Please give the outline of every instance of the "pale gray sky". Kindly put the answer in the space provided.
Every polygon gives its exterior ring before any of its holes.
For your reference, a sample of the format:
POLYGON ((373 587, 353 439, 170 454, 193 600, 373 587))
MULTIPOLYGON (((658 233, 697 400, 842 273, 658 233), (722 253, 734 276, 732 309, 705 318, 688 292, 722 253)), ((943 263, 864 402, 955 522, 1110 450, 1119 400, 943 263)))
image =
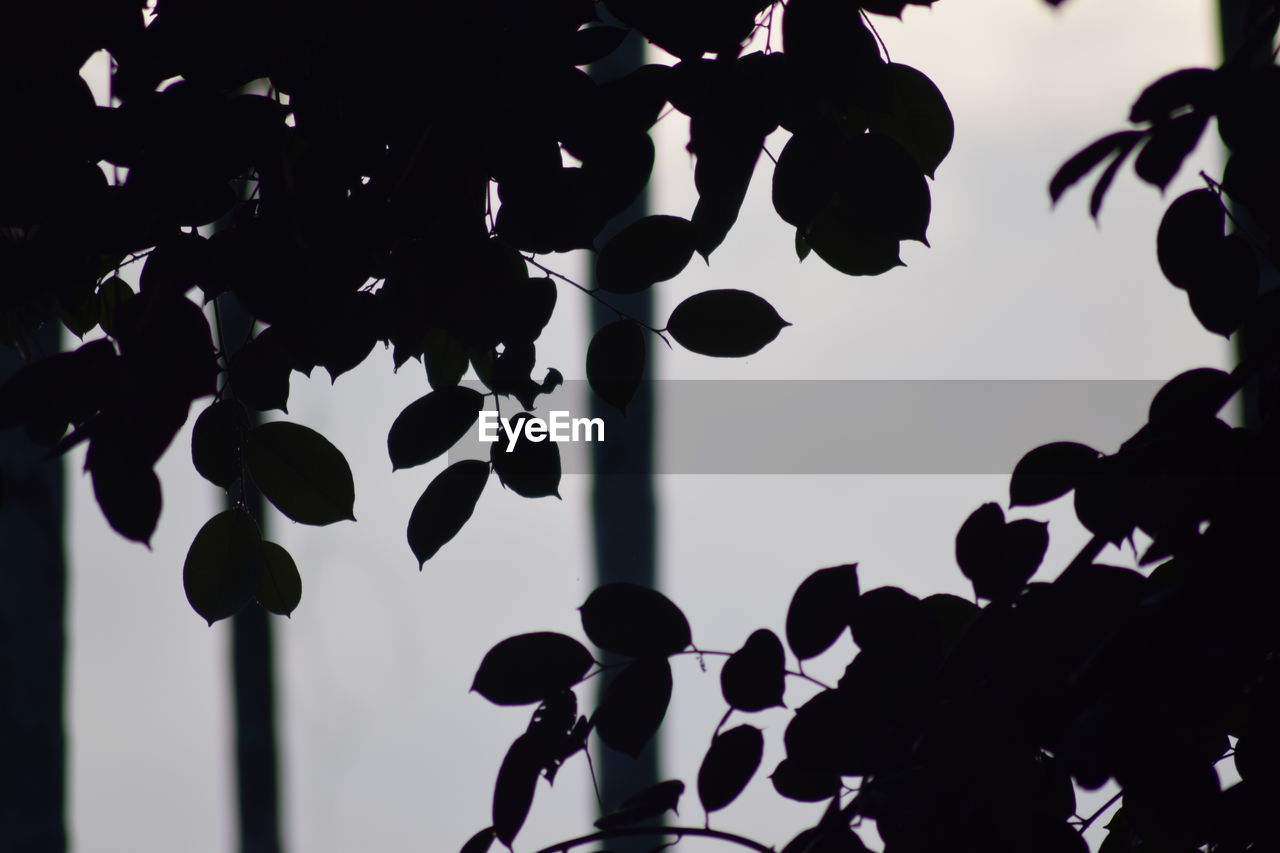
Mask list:
MULTIPOLYGON (((1164 200, 1125 170, 1095 228, 1079 188, 1051 213, 1045 186, 1062 159, 1123 122, 1135 93, 1158 75, 1182 66, 1214 62, 1213 4, 1202 0, 1073 0, 1055 15, 1037 0, 944 0, 880 26, 894 60, 915 65, 936 80, 956 114, 956 145, 933 185, 932 250, 906 244, 907 267, 870 280, 833 274, 816 256, 796 264, 790 229, 771 212, 768 163, 763 161, 738 226, 705 268, 700 261, 658 290, 663 315, 682 298, 707 287, 740 287, 760 292, 794 325, 753 358, 725 362, 655 347, 657 374, 664 378, 1101 379, 1169 377, 1188 367, 1224 363, 1227 348, 1195 324, 1181 294, 1163 282, 1154 261, 1154 234, 1164 200)), ((277 625, 287 842, 304 853, 455 849, 489 821, 491 786, 504 751, 528 720, 524 710, 495 708, 467 691, 478 660, 498 639, 528 630, 558 630, 581 636, 575 613, 590 585, 587 478, 566 477, 562 499, 524 500, 490 485, 464 532, 419 574, 403 537, 409 510, 439 466, 390 473, 384 435, 399 409, 426 391, 424 373, 413 362, 394 375, 383 351, 335 386, 294 375, 289 417, 323 431, 347 455, 356 476, 356 522, 315 530, 273 517, 270 535, 291 549, 305 578, 302 606, 277 625)), ((184 431, 160 466, 167 504, 151 551, 111 534, 72 458, 70 700, 72 838, 83 853, 223 852, 234 847, 226 623, 209 627, 185 604, 180 577, 186 546, 220 497, 189 468, 189 435, 184 431)), ((951 556, 954 531, 979 502, 1006 498, 1007 480, 997 476, 672 476, 660 479, 660 572, 665 589, 688 613, 702 647, 733 649, 757 626, 780 629, 791 590, 813 568, 858 560, 865 586, 895 583, 918 592, 967 592, 951 556)), ((666 774, 691 781, 721 711, 715 665, 704 676, 687 657, 677 667, 666 774)), ((581 833, 592 818, 584 766, 579 759, 539 795, 517 850, 581 833)), ((715 824, 780 845, 815 816, 814 808, 781 801, 762 774, 715 824)), ((658 125, 661 160, 654 210, 687 216, 693 210, 692 175, 679 113, 658 125)), ((581 379, 587 300, 567 289, 539 348, 540 363, 581 379)), ((1079 535, 1065 523, 1046 564, 1061 566, 1079 535)), ((784 717, 765 715, 768 765, 776 759, 784 717)), ((1185 172, 1217 168, 1211 136, 1185 172)), ((703 820, 691 790, 682 813, 694 824, 703 820)), ((1069 521, 1069 507, 1025 514, 1069 521)), ((581 261, 556 258, 555 266, 572 275, 581 261)), ((1196 182, 1183 177, 1168 197, 1196 182)))

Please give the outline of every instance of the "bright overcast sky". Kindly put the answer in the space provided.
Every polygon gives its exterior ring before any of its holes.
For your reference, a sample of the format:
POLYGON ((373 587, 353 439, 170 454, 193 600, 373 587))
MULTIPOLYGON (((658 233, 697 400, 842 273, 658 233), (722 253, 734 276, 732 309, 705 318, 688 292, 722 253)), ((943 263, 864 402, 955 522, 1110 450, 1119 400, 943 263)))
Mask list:
MULTIPOLYGON (((957 144, 933 183, 932 249, 906 244, 906 267, 874 279, 846 279, 815 258, 796 263, 791 234, 769 205, 769 164, 763 161, 737 228, 706 268, 697 259, 683 276, 659 286, 662 313, 701 288, 740 287, 760 292, 794 325, 757 356, 733 363, 652 348, 662 378, 823 379, 1155 379, 1226 359, 1225 345, 1197 327, 1181 294, 1161 281, 1152 249, 1163 200, 1125 170, 1095 228, 1079 188, 1051 213, 1045 186, 1061 160, 1121 123, 1141 86, 1171 69, 1214 62, 1213 4, 1199 0, 1073 0, 1055 14, 1037 0, 941 0, 880 27, 893 59, 920 67, 938 83, 956 114, 957 144)), ((408 511, 439 466, 390 474, 384 435, 398 411, 428 389, 415 362, 395 376, 382 349, 334 387, 294 375, 289 417, 323 431, 349 457, 356 479, 358 522, 316 530, 273 517, 269 534, 292 550, 304 577, 303 603, 291 620, 277 620, 287 846, 308 853, 455 849, 488 822, 492 781, 510 739, 528 723, 526 710, 494 708, 467 690, 481 655, 500 638, 536 629, 581 634, 575 615, 591 581, 587 477, 565 477, 562 501, 520 499, 491 483, 470 524, 420 575, 404 540, 408 511)), ((189 468, 189 435, 184 432, 159 466, 167 504, 151 551, 110 533, 72 459, 70 707, 72 840, 85 853, 224 853, 234 847, 226 622, 209 629, 187 606, 180 582, 185 547, 221 497, 189 468)), ((681 476, 660 478, 660 576, 665 589, 689 614, 699 646, 732 650, 757 626, 780 629, 791 590, 810 570, 859 560, 865 588, 894 582, 919 593, 966 590, 952 559, 953 532, 979 502, 1006 498, 1007 479, 999 476, 681 476)), ((678 663, 667 775, 692 781, 721 706, 714 665, 703 676, 692 657, 678 663)), ((581 759, 563 773, 552 793, 542 786, 517 850, 581 833, 592 817, 581 759)), ((763 775, 714 824, 780 846, 817 814, 812 807, 780 805, 763 775)), ((673 113, 658 126, 661 164, 653 211, 688 216, 695 202, 681 116, 673 113)), ((580 379, 588 314, 585 298, 564 290, 556 318, 540 343, 539 363, 580 379)), ((1207 142, 1171 194, 1193 186, 1199 168, 1217 171, 1217 151, 1207 142)), ((1046 564, 1061 567, 1077 535, 1067 525, 1046 564)), ((784 718, 763 716, 773 767, 784 718)), ((691 790, 681 812, 693 824, 703 821, 691 790)), ((796 442, 813 412, 796 416, 796 442)), ((567 257, 558 268, 574 274, 579 261, 567 257)))

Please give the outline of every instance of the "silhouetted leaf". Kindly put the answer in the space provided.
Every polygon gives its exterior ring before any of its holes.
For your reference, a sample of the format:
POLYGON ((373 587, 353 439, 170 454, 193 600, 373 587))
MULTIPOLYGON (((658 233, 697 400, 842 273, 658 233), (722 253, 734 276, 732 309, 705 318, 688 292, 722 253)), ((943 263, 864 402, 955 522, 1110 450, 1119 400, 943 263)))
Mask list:
POLYGON ((545 435, 531 439, 526 434, 524 424, 534 416, 527 412, 520 412, 510 419, 511 426, 519 436, 513 446, 509 442, 504 428, 500 428, 498 440, 491 445, 490 458, 501 483, 523 497, 534 498, 549 496, 559 497, 558 489, 561 476, 560 448, 545 435))
POLYGON ((840 786, 840 777, 833 771, 816 769, 790 758, 785 758, 769 777, 777 793, 787 798, 803 802, 815 802, 829 799, 837 794, 840 786))
POLYGON ((817 656, 830 647, 848 626, 853 607, 859 595, 857 563, 817 570, 810 574, 801 584, 793 595, 786 618, 787 643, 799 659, 804 660, 817 656))
POLYGON ((869 117, 870 129, 884 134, 894 139, 912 156, 923 173, 931 178, 950 150, 954 135, 954 120, 945 99, 934 83, 923 73, 910 66, 889 62, 885 67, 890 91, 889 110, 883 113, 872 112, 869 117))
POLYGON ((666 328, 681 346, 700 354, 719 357, 741 357, 754 354, 776 338, 781 329, 791 324, 783 320, 768 302, 753 293, 732 289, 705 291, 683 300, 673 311, 666 328))
POLYGON ((977 595, 993 600, 1004 600, 1015 596, 1040 565, 1048 544, 1047 524, 1023 519, 1006 524, 1003 512, 996 503, 987 503, 972 513, 958 532, 956 540, 956 558, 962 573, 972 581, 977 595))
POLYGON ((594 662, 592 656, 582 644, 570 637, 553 632, 537 632, 512 637, 500 642, 484 656, 471 688, 493 703, 501 705, 518 705, 539 702, 564 691, 581 680, 594 662))
POLYGON ((266 557, 258 525, 244 509, 236 508, 215 515, 198 532, 189 549, 183 567, 183 586, 192 608, 210 624, 234 614, 254 597, 266 567, 266 557))
POLYGON ((617 809, 602 817, 594 823, 597 828, 604 830, 641 823, 658 817, 668 811, 678 811, 678 802, 685 789, 685 784, 678 780, 669 780, 654 784, 643 790, 627 797, 620 803, 617 809))
POLYGON ((302 587, 300 575, 295 562, 286 549, 274 542, 263 541, 264 570, 257 587, 255 596, 259 604, 268 611, 280 615, 289 616, 300 602, 302 587))
POLYGON ((105 454, 85 465, 91 474, 95 498, 110 526, 127 539, 148 545, 154 532, 161 512, 162 498, 160 482, 151 468, 128 464, 122 460, 108 458, 105 454))
POLYGON ((286 411, 289 393, 289 381, 292 368, 290 355, 280 342, 279 333, 271 329, 266 329, 234 353, 231 357, 229 371, 230 384, 236 398, 246 406, 259 411, 277 410, 286 411))
POLYGON ((1186 68, 1167 74, 1145 88, 1133 104, 1129 117, 1131 123, 1152 122, 1165 118, 1185 107, 1204 107, 1212 98, 1216 77, 1214 70, 1203 68, 1186 68))
POLYGON ((1218 196, 1207 188, 1186 193, 1174 201, 1163 216, 1157 234, 1157 258, 1162 271, 1168 281, 1176 287, 1193 290, 1214 280, 1217 251, 1224 237, 1225 208, 1218 196))
POLYGON ((606 688, 592 722, 602 741, 610 747, 633 757, 637 756, 658 729, 664 717, 671 697, 672 683, 670 664, 665 657, 638 659, 627 665, 606 688))
POLYGON ((782 853, 865 853, 868 849, 858 836, 846 825, 833 825, 810 828, 799 834, 783 848, 782 853))
POLYGON ((763 753, 764 742, 761 730, 749 725, 741 725, 733 729, 716 735, 699 769, 697 784, 699 799, 707 813, 717 811, 727 806, 740 795, 750 781, 759 766, 763 753))
POLYGON ((633 222, 612 238, 599 252, 596 264, 596 278, 600 288, 609 292, 622 294, 640 292, 655 283, 673 278, 686 267, 695 250, 695 233, 691 222, 680 217, 665 215, 650 215, 633 222))
POLYGON ((496 835, 495 831, 493 827, 488 827, 478 832, 469 839, 460 850, 460 853, 485 853, 489 850, 496 835))
POLYGON ((222 400, 212 404, 201 413, 193 427, 191 445, 192 460, 195 468, 205 479, 216 485, 226 488, 240 476, 240 448, 244 433, 248 426, 248 419, 243 407, 237 400, 222 400))
POLYGON ((1082 473, 1100 455, 1097 451, 1085 445, 1074 442, 1053 442, 1036 448, 1025 454, 1015 467, 1010 482, 1010 506, 1042 504, 1057 499, 1072 490, 1082 473))
POLYGON ((388 450, 394 470, 424 464, 447 452, 475 423, 484 403, 484 396, 472 388, 453 386, 429 393, 410 404, 398 415, 388 433, 388 450))
POLYGON ((1096 141, 1068 159, 1059 169, 1050 182, 1049 189, 1051 200, 1055 204, 1067 189, 1076 183, 1110 156, 1118 152, 1130 150, 1143 135, 1141 131, 1128 130, 1111 134, 1096 141))
POLYGON ((306 427, 289 422, 279 421, 258 425, 245 433, 244 458, 250 474, 262 493, 278 510, 291 519, 304 524, 325 525, 347 519, 353 520, 354 486, 350 468, 341 452, 320 434, 306 427))
POLYGON ((458 384, 469 366, 469 361, 466 347, 452 335, 442 329, 429 329, 424 344, 423 359, 428 381, 433 390, 440 391, 458 384))
POLYGON ((1100 212, 1105 196, 1124 161, 1137 143, 1138 138, 1125 139, 1119 143, 1115 157, 1104 169, 1098 179, 1091 194, 1089 207, 1091 216, 1096 220, 1100 212))
POLYGON ((761 629, 752 633, 742 647, 728 658, 721 671, 720 683, 723 697, 730 706, 741 711, 753 712, 782 705, 785 686, 785 662, 783 644, 771 630, 761 629))
POLYGON ((537 781, 541 771, 542 752, 535 740, 526 734, 517 738, 509 749, 500 767, 495 785, 492 812, 494 834, 498 840, 509 847, 523 825, 533 801, 537 781))
POLYGON ((566 42, 566 52, 569 63, 580 66, 597 62, 609 55, 622 43, 629 31, 624 28, 608 26, 590 26, 579 30, 566 42))
POLYGON ((599 587, 592 592, 580 609, 583 628, 588 638, 600 648, 622 655, 639 658, 666 656, 682 650, 691 643, 689 623, 681 610, 662 593, 640 585, 624 582, 614 582, 599 587))
POLYGON ((1188 290, 1188 297, 1193 313, 1204 328, 1214 333, 1228 337, 1236 331, 1245 320, 1258 292, 1259 273, 1253 248, 1242 235, 1234 233, 1225 237, 1218 243, 1212 279, 1188 290))
POLYGON ((1186 157, 1194 150, 1208 122, 1208 116, 1200 113, 1191 113, 1158 123, 1151 129, 1151 137, 1135 159, 1135 171, 1139 178, 1164 190, 1176 175, 1186 157))
POLYGON ((646 357, 645 333, 637 323, 626 319, 620 319, 596 331, 589 345, 586 358, 587 379, 592 389, 603 401, 624 413, 635 393, 643 376, 646 357))
POLYGON ((462 460, 448 467, 433 479, 415 505, 408 522, 407 539, 420 567, 435 555, 442 546, 454 538, 470 518, 489 478, 489 465, 481 460, 462 460))
POLYGON ((1215 368, 1196 368, 1182 373, 1165 383, 1152 399, 1148 417, 1151 424, 1171 424, 1195 422, 1216 417, 1218 412, 1235 392, 1236 386, 1229 373, 1215 368))
POLYGON ((102 283, 99 289, 100 324, 103 331, 110 335, 115 336, 118 332, 116 320, 121 306, 129 299, 135 295, 133 289, 122 279, 117 276, 113 276, 102 283))

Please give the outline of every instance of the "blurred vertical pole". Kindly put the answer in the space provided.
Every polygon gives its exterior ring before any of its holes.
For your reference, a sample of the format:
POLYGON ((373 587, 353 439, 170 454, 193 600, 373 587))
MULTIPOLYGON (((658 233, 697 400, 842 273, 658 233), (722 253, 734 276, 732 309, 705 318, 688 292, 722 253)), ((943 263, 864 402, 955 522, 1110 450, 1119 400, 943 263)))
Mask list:
MULTIPOLYGON (((1276 7, 1276 0, 1219 0, 1219 21, 1223 62, 1234 56, 1254 34, 1254 28, 1263 25, 1270 27, 1270 38, 1259 40, 1253 54, 1245 59, 1251 67, 1265 67, 1273 62, 1272 43, 1274 41, 1276 18, 1272 16, 1267 24, 1263 24, 1267 7, 1276 7)), ((1260 381, 1256 377, 1246 383, 1242 396, 1243 422, 1246 427, 1261 427, 1261 404, 1262 390, 1260 381)), ((1261 274, 1260 287, 1264 293, 1280 286, 1275 270, 1268 263, 1259 263, 1261 274)), ((1237 358, 1242 361, 1250 344, 1243 332, 1237 338, 1237 358)), ((1247 227, 1251 225, 1249 211, 1233 207, 1232 216, 1247 227)))
MULTIPOLYGON (((604 419, 606 441, 593 444, 593 483, 592 506, 596 573, 599 584, 624 581, 651 587, 656 586, 656 510, 652 471, 653 441, 653 404, 652 383, 644 381, 624 416, 591 394, 591 416, 604 419)), ((636 760, 601 745, 599 759, 601 794, 605 810, 616 808, 621 799, 657 781, 659 746, 656 735, 636 760)), ((591 76, 599 82, 611 81, 644 64, 644 40, 634 31, 608 58, 590 67, 591 76)), ((649 291, 627 296, 610 296, 611 304, 642 323, 651 323, 653 308, 649 291)), ((643 190, 627 209, 610 223, 597 240, 597 248, 624 226, 646 214, 648 192, 643 190)), ((612 839, 609 848, 624 853, 653 849, 654 839, 637 837, 612 839)), ((617 319, 615 312, 593 300, 590 333, 617 319)), ((589 284, 594 287, 594 268, 590 269, 589 284)))
MULTIPOLYGON (((274 655, 269 614, 254 600, 232 617, 232 667, 240 853, 277 853, 281 850, 274 692, 274 655)), ((228 356, 249 339, 253 321, 233 294, 218 297, 221 332, 220 348, 228 356)), ((244 491, 245 508, 265 530, 264 505, 262 495, 252 483, 246 483, 244 491)), ((235 497, 229 491, 226 500, 227 509, 235 506, 235 497)), ((257 412, 250 411, 250 425, 262 420, 257 412)))
MULTIPOLYGON (((0 598, 0 849, 9 853, 58 853, 66 849, 64 702, 66 576, 63 530, 65 500, 62 457, 33 442, 22 430, 12 429, 0 433, 0 533, 3 594, 0 598)), ((46 356, 59 350, 60 323, 47 322, 36 335, 36 352, 46 356)), ((0 350, 0 383, 22 366, 17 353, 6 347, 0 350)))

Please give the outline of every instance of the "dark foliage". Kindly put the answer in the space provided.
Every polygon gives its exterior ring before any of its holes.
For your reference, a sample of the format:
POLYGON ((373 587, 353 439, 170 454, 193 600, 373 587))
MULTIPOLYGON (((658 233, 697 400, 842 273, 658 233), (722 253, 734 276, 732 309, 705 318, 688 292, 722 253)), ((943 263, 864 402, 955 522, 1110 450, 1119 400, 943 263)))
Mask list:
MULTIPOLYGON (((251 481, 290 519, 320 525, 352 518, 355 480, 341 452, 315 431, 284 420, 250 428, 246 410, 287 409, 291 373, 343 375, 383 342, 399 364, 421 359, 432 390, 388 426, 393 466, 417 466, 444 453, 487 403, 456 386, 471 366, 494 397, 513 396, 525 410, 560 380, 554 368, 535 379, 536 345, 566 281, 544 256, 577 249, 598 251, 599 299, 645 290, 715 252, 735 222, 769 132, 791 132, 771 174, 774 208, 796 230, 795 247, 850 275, 878 275, 898 265, 902 240, 927 241, 931 178, 951 147, 953 120, 940 91, 922 72, 887 61, 866 13, 902 15, 904 1, 613 0, 616 25, 600 26, 591 0, 345 6, 161 1, 147 24, 136 0, 69 4, 19 4, 6 22, 0 68, 13 94, 1 151, 9 168, 0 182, 0 339, 26 353, 39 326, 56 321, 87 341, 72 352, 35 359, 0 389, 0 428, 21 427, 59 452, 87 441, 87 468, 105 518, 126 538, 148 542, 162 512, 155 463, 198 404, 191 457, 200 474, 236 495, 251 481), (688 115, 698 201, 693 210, 648 217, 601 245, 601 231, 648 183, 655 153, 647 132, 668 107, 688 115), (677 57, 599 84, 582 70, 617 47, 629 29, 677 57), (262 329, 227 359, 199 302, 231 293, 262 329), (97 108, 77 70, 102 47, 115 61, 112 105, 97 108), (769 50, 742 53, 755 27, 767 29, 769 50), (119 273, 142 259, 136 292, 119 273), (446 34, 423 51, 422 32, 446 34)), ((1044 567, 1048 529, 992 503, 977 509, 956 535, 956 560, 979 600, 860 587, 853 565, 820 570, 801 585, 786 616, 786 641, 796 662, 828 654, 847 628, 857 649, 839 681, 792 702, 783 762, 764 771, 780 796, 828 804, 823 817, 785 846, 789 852, 866 849, 851 827, 872 819, 890 853, 1084 851, 1083 830, 1109 813, 1104 851, 1260 851, 1280 846, 1273 805, 1280 794, 1280 587, 1276 538, 1280 297, 1260 286, 1280 262, 1280 76, 1271 48, 1280 14, 1275 0, 1253 0, 1239 49, 1218 68, 1183 69, 1152 83, 1132 105, 1130 123, 1071 157, 1048 185, 1053 202, 1097 169, 1089 206, 1094 217, 1128 161, 1140 180, 1164 190, 1211 126, 1232 152, 1221 177, 1172 201, 1158 231, 1156 261, 1206 330, 1242 341, 1242 362, 1231 372, 1196 370, 1170 380, 1151 405, 1148 422, 1113 454, 1057 443, 1030 451, 1012 475, 1009 510, 1069 496, 1093 540, 1065 567, 1044 567), (1122 791, 1118 810, 1079 816, 1074 793, 1115 781, 1122 791), (1104 545, 1142 543, 1138 571, 1098 563, 1104 545), (1250 423, 1233 429, 1220 414, 1243 391, 1250 423), (1224 789, 1217 768, 1230 758, 1241 780, 1224 789)), ((466 852, 515 841, 539 788, 596 733, 610 747, 636 754, 661 726, 673 688, 670 657, 690 653, 690 623, 671 600, 641 587, 619 585, 595 591, 581 609, 585 637, 622 657, 596 711, 580 715, 574 688, 600 671, 585 644, 561 634, 531 633, 499 643, 481 662, 474 689, 497 704, 537 706, 497 772, 492 826, 465 843, 466 852)), ((584 354, 593 389, 623 410, 643 377, 649 333, 713 357, 751 355, 788 325, 762 296, 730 288, 686 298, 659 330, 618 312, 584 354)), ((183 573, 192 608, 212 622, 253 599, 288 614, 302 591, 296 565, 239 507, 213 517, 195 537, 183 573)), ((421 565, 465 525, 490 475, 526 498, 558 494, 560 463, 553 444, 525 443, 443 471, 409 518, 408 542, 421 565)), ((791 671, 781 639, 762 629, 726 658, 721 682, 730 717, 782 705, 791 671)), ((719 726, 696 782, 705 811, 721 810, 761 776, 762 730, 719 726)), ((685 785, 673 779, 637 795, 580 845, 625 833, 675 807, 685 785)), ((664 834, 713 835, 757 851, 765 846, 716 829, 675 827, 664 834)))

